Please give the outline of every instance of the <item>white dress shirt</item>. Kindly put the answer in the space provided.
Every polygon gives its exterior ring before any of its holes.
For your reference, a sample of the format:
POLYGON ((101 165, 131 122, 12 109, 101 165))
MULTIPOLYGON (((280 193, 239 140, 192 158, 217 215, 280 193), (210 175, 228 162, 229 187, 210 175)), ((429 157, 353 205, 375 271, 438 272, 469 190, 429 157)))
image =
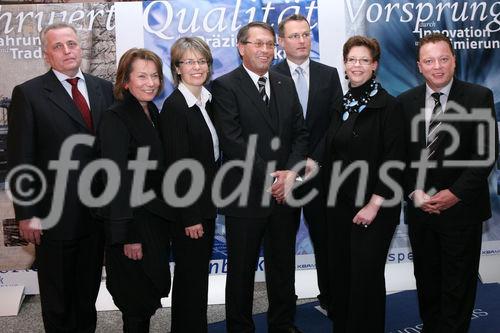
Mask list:
POLYGON ((77 86, 79 91, 84 97, 90 109, 90 103, 87 89, 84 76, 80 69, 79 69, 77 74, 73 77, 70 77, 54 69, 52 69, 53 72, 61 83, 71 98, 72 98, 72 87, 70 83, 65 80, 77 77, 79 78, 77 86))
MULTIPOLYGON (((428 84, 426 84, 425 103, 424 109, 425 113, 424 112, 425 120, 425 134, 427 139, 430 122, 435 104, 434 98, 431 95, 435 92, 439 92, 443 94, 440 97, 441 105, 444 113, 446 109, 446 105, 449 95, 453 81, 453 78, 448 84, 439 91, 434 91, 430 88, 428 84)), ((409 198, 413 200, 413 196, 416 191, 412 191, 408 196, 409 198)))
POLYGON ((446 110, 446 105, 449 95, 453 81, 453 78, 448 84, 439 91, 434 91, 426 84, 425 107, 425 120, 426 138, 427 136, 430 122, 435 104, 434 98, 431 95, 436 92, 441 92, 440 101, 444 113, 446 110))
POLYGON ((211 100, 212 96, 210 92, 204 87, 202 87, 201 96, 199 101, 186 86, 181 82, 178 86, 179 91, 183 94, 187 104, 190 108, 196 104, 200 109, 204 119, 210 132, 212 138, 214 153, 214 159, 216 162, 219 158, 219 140, 214 126, 207 112, 205 107, 207 102, 211 100))
POLYGON ((269 79, 269 72, 266 72, 264 75, 260 76, 250 70, 243 65, 244 68, 250 76, 258 92, 259 87, 258 84, 258 79, 261 77, 266 77, 266 82, 265 87, 266 93, 270 101, 271 99, 271 91, 269 79))
POLYGON ((304 77, 306 81, 307 86, 308 90, 310 86, 310 68, 309 63, 310 65, 310 60, 308 57, 307 60, 302 63, 302 64, 298 65, 294 63, 288 59, 286 60, 288 64, 292 78, 294 81, 295 85, 297 85, 297 81, 298 75, 296 71, 296 68, 300 66, 303 70, 304 77))

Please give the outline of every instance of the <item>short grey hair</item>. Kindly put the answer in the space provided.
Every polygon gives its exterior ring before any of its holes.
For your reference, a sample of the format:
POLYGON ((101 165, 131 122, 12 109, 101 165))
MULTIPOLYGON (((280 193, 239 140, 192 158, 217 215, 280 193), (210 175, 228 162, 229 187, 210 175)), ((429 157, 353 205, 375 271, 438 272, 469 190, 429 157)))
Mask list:
POLYGON ((41 46, 43 51, 45 51, 47 45, 46 40, 46 35, 49 31, 61 29, 68 28, 74 31, 78 38, 78 34, 76 29, 73 25, 63 22, 58 22, 60 23, 55 23, 44 27, 40 33, 41 46))

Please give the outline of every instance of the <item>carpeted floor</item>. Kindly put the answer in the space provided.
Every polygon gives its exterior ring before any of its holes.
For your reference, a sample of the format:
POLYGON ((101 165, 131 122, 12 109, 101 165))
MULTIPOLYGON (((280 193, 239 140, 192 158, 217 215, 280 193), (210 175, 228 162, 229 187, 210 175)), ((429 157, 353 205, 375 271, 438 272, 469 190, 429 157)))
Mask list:
MULTIPOLYGON (((418 316, 416 291, 406 291, 387 296, 387 308, 386 333, 417 333, 421 331, 420 320, 418 316)), ((500 284, 479 284, 475 308, 472 317, 470 333, 500 333, 500 284)), ((14 317, 0 317, 0 332, 5 333, 30 332, 44 332, 40 312, 40 300, 38 296, 30 296, 24 302, 18 316, 14 317)), ((297 307, 296 324, 303 332, 310 333, 331 332, 331 323, 319 308, 318 303, 315 299, 300 300, 297 307)), ((257 328, 256 332, 261 333, 267 332, 266 325, 266 315, 267 303, 265 287, 264 283, 256 283, 254 306, 254 319, 257 328)), ((97 332, 121 332, 121 315, 119 311, 104 311, 98 313, 98 323, 97 332)), ((210 324, 209 333, 220 333, 225 332, 224 311, 224 305, 211 305, 208 314, 210 324)), ((170 325, 170 309, 164 308, 157 311, 151 322, 151 332, 167 332, 170 325)))
MULTIPOLYGON (((420 319, 418 315, 418 308, 416 291, 406 291, 387 296, 386 327, 386 332, 391 333, 420 333, 422 328, 420 319)), ((473 313, 469 333, 500 333, 500 284, 478 284, 478 289, 475 307, 473 313)), ((318 302, 312 302, 297 306, 296 322, 296 326, 304 332, 312 333, 321 332, 331 332, 332 328, 332 324, 323 311, 319 307, 318 302)), ((263 314, 254 315, 254 321, 256 325, 256 332, 267 332, 266 325, 266 316, 264 312, 263 314)), ((225 332, 225 322, 210 324, 209 329, 209 333, 221 333, 225 332)))

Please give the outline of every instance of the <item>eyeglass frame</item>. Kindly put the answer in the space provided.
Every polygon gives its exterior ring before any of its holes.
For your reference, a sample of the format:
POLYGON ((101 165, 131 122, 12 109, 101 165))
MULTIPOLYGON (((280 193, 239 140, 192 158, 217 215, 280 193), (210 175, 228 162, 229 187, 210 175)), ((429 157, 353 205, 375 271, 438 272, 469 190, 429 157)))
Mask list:
POLYGON ((349 57, 343 62, 351 66, 358 64, 357 63, 362 66, 368 66, 372 64, 373 63, 373 59, 365 58, 359 58, 349 57))
POLYGON ((300 34, 301 33, 295 33, 287 36, 285 37, 291 40, 296 41, 297 41, 301 39, 301 38, 304 39, 304 40, 312 37, 312 35, 311 31, 307 32, 304 32, 300 34))
POLYGON ((190 67, 196 66, 194 65, 197 64, 201 67, 202 66, 209 65, 208 61, 205 59, 201 59, 197 60, 187 59, 189 60, 182 61, 178 61, 178 66, 183 64, 190 67))
POLYGON ((259 41, 255 42, 249 41, 242 41, 241 44, 251 44, 258 48, 262 48, 265 44, 267 48, 274 48, 278 46, 278 44, 273 42, 265 42, 259 41))

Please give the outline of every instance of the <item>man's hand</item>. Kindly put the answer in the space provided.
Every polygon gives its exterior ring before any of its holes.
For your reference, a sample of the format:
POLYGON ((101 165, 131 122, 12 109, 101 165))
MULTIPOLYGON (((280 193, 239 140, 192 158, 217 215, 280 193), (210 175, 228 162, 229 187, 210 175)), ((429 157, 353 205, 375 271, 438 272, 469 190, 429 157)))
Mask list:
POLYGON ((283 203, 293 187, 297 174, 296 172, 288 170, 279 170, 272 173, 271 176, 277 178, 271 187, 271 193, 278 203, 283 203))
POLYGON ((430 196, 422 190, 415 190, 411 196, 411 198, 413 201, 415 207, 417 208, 421 208, 423 204, 425 204, 430 198, 430 196))
POLYGON ((19 220, 19 228, 20 236, 25 240, 30 243, 37 244, 35 245, 40 245, 42 232, 41 223, 40 219, 35 217, 31 219, 19 220))
POLYGON ((305 179, 308 179, 309 177, 313 177, 317 174, 319 170, 319 166, 317 162, 314 160, 310 158, 307 158, 306 162, 305 173, 305 179))
POLYGON ((143 256, 141 243, 135 243, 131 244, 125 244, 124 247, 124 255, 133 260, 141 260, 143 256))
POLYGON ((415 207, 419 208, 424 211, 430 214, 438 214, 441 212, 433 207, 428 205, 428 201, 429 201, 431 197, 425 192, 421 190, 415 190, 412 196, 411 197, 413 201, 415 207))
POLYGON ((453 206, 461 200, 449 190, 445 189, 440 191, 434 195, 426 202, 426 206, 438 211, 443 211, 453 206))
POLYGON ((204 233, 203 227, 202 223, 198 224, 188 227, 185 228, 185 232, 186 236, 191 238, 194 239, 202 238, 204 233))

